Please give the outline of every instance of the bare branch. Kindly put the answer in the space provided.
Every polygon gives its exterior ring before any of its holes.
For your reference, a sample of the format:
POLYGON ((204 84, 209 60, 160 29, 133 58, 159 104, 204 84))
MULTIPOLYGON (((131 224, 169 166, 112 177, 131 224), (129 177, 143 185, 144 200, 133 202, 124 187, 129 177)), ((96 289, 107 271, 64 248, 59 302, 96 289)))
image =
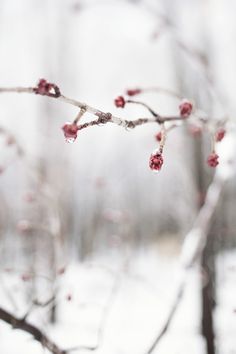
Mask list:
MULTIPOLYGON (((28 333, 32 335, 34 339, 40 343, 43 347, 48 349, 52 354, 68 354, 70 350, 64 350, 59 348, 58 345, 53 342, 45 333, 35 326, 29 323, 26 319, 27 315, 22 318, 18 318, 11 314, 11 313, 0 307, 0 320, 1 320, 7 323, 12 326, 13 329, 19 329, 28 333)), ((76 350, 87 350, 92 351, 96 349, 98 347, 81 346, 76 348, 78 349, 76 350)), ((46 304, 42 304, 43 306, 49 304, 52 300, 51 298, 46 304)))
POLYGON ((2 308, 0 308, 0 319, 5 322, 12 326, 13 329, 19 329, 28 333, 32 335, 36 341, 37 341, 42 344, 42 346, 48 349, 51 353, 56 354, 67 354, 67 351, 61 349, 45 334, 39 329, 25 320, 24 318, 20 319, 11 314, 2 308))
MULTIPOLYGON (((78 126, 80 130, 92 126, 96 125, 105 124, 109 122, 122 126, 125 128, 129 128, 133 129, 137 126, 148 123, 154 123, 163 124, 164 122, 173 121, 184 120, 183 116, 162 116, 151 110, 145 103, 146 109, 147 107, 154 117, 146 118, 141 118, 134 120, 129 121, 119 117, 113 115, 113 114, 104 112, 87 104, 74 99, 69 98, 61 94, 58 96, 47 94, 43 95, 43 96, 56 99, 63 102, 84 110, 85 111, 98 117, 99 118, 88 123, 83 124, 78 126)), ((35 89, 32 87, 13 87, 11 88, 0 88, 0 93, 22 93, 35 94, 35 89)))

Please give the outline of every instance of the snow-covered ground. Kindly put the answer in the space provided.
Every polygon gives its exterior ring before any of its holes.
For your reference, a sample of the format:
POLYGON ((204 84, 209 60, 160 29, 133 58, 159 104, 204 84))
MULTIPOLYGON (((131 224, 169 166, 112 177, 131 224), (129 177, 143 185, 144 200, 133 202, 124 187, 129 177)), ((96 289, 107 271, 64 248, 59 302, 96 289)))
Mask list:
MULTIPOLYGON (((71 263, 64 274, 59 276, 56 285, 58 290, 56 299, 57 309, 57 322, 55 326, 48 325, 46 313, 48 308, 33 310, 29 317, 29 321, 38 325, 62 348, 73 348, 79 346, 95 346, 99 343, 96 353, 107 354, 145 354, 159 332, 169 310, 178 281, 178 256, 167 255, 150 248, 132 254, 128 252, 124 258, 115 252, 94 258, 82 263, 71 263)), ((200 312, 199 277, 197 269, 190 270, 187 288, 171 325, 168 331, 159 344, 156 353, 161 354, 197 354, 204 353, 204 342, 200 334, 200 312)), ((236 284, 235 280, 236 264, 235 251, 221 255, 218 260, 218 287, 217 306, 215 316, 218 341, 219 353, 228 354, 235 354, 236 346, 235 332, 236 328, 236 300, 235 296, 236 284)), ((34 341, 31 336, 19 330, 14 330, 4 323, 0 321, 0 354, 39 354, 44 352, 41 345, 34 341)), ((22 292, 27 285, 16 275, 5 273, 1 275, 1 284, 5 283, 4 290, 1 285, 0 304, 13 312, 13 308, 6 291, 10 293, 18 309, 15 314, 22 315, 30 305, 23 302, 22 292)), ((42 290, 40 301, 48 299, 42 290)), ((72 353, 84 353, 88 350, 76 350, 72 353)))

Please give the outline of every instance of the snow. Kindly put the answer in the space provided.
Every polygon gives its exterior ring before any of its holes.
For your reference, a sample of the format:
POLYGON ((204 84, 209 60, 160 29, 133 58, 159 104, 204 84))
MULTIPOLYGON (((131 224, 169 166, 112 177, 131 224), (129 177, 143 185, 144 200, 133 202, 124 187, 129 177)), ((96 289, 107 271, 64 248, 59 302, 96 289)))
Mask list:
MULTIPOLYGON (((173 298, 178 281, 178 257, 171 257, 156 251, 153 247, 145 250, 131 254, 125 259, 116 254, 98 256, 83 263, 71 263, 63 275, 58 276, 57 285, 58 290, 56 299, 57 309, 57 322, 54 326, 47 323, 47 309, 34 309, 29 316, 29 321, 38 325, 62 348, 71 348, 81 346, 95 346, 99 342, 99 347, 96 352, 106 354, 146 353, 164 322, 173 298), (103 323, 103 329, 99 335, 100 324, 103 323), (71 301, 67 300, 67 295, 71 295, 71 301)), ((204 353, 204 341, 199 333, 200 327, 200 290, 199 275, 197 267, 190 271, 185 292, 172 323, 168 331, 159 344, 155 352, 159 354, 171 353, 176 354, 194 354, 204 353)), ((236 343, 233 333, 236 327, 235 275, 232 269, 236 269, 235 252, 231 252, 218 257, 218 267, 221 268, 223 256, 226 273, 219 272, 218 293, 218 305, 215 316, 216 326, 221 353, 232 354, 236 343)), ((41 345, 37 343, 27 334, 19 330, 14 330, 1 321, 0 328, 1 354, 30 354, 44 353, 41 345)), ((17 298, 18 316, 22 315, 28 306, 23 299, 22 293, 27 285, 15 275, 8 273, 2 276, 5 282, 5 289, 14 289, 14 303, 17 298)), ((8 310, 13 309, 1 285, 0 304, 6 306, 8 310)), ((87 350, 75 350, 74 353, 87 353, 87 350)))

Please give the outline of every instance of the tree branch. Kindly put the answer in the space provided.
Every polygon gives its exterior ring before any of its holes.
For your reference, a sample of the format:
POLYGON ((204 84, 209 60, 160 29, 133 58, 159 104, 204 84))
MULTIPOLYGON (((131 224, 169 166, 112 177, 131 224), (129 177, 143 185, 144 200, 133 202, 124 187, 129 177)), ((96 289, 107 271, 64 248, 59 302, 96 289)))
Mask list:
MULTIPOLYGON (((38 328, 35 326, 31 324, 26 320, 26 316, 22 318, 18 318, 11 314, 11 313, 0 307, 0 320, 1 320, 7 323, 12 326, 13 329, 19 329, 28 333, 32 335, 34 339, 40 343, 43 347, 47 349, 53 354, 67 354, 71 351, 69 350, 63 350, 58 347, 49 337, 38 328)), ((92 351, 96 349, 95 347, 83 346, 81 346, 76 349, 79 350, 87 350, 92 351)))
MULTIPOLYGON (((98 117, 98 119, 92 121, 78 126, 79 130, 92 126, 96 125, 105 124, 109 122, 116 124, 123 127, 132 129, 140 125, 148 123, 154 123, 163 124, 164 122, 186 120, 181 116, 162 116, 155 113, 154 117, 145 118, 141 118, 134 120, 129 121, 122 118, 116 116, 110 113, 106 113, 85 103, 79 101, 65 96, 61 94, 58 96, 50 94, 42 94, 38 93, 42 96, 45 96, 51 98, 56 99, 65 103, 76 107, 82 109, 87 112, 98 117)), ((21 93, 36 94, 34 87, 13 87, 9 88, 0 88, 0 93, 21 93)))
POLYGON ((42 344, 42 346, 48 349, 51 353, 56 354, 67 354, 67 351, 65 350, 60 349, 51 339, 40 330, 38 328, 26 321, 26 319, 20 319, 11 314, 2 308, 0 306, 0 319, 5 322, 12 326, 13 329, 19 329, 28 333, 32 335, 36 341, 37 341, 42 344))

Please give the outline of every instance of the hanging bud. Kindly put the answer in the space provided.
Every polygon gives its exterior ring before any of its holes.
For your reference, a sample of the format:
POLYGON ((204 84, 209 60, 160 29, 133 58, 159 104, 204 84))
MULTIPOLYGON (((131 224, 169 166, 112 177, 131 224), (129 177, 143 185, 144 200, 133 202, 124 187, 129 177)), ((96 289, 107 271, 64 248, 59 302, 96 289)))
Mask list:
POLYGON ((208 157, 207 162, 208 166, 215 168, 219 163, 218 158, 219 160, 219 156, 214 152, 212 152, 208 157))
POLYGON ((124 97, 122 96, 118 96, 114 101, 115 104, 117 108, 124 108, 125 106, 125 102, 126 104, 124 97))
POLYGON ((156 140, 159 142, 162 140, 162 134, 163 133, 159 132, 155 135, 156 140))
POLYGON ((216 142, 220 142, 224 137, 226 133, 225 129, 223 128, 219 128, 221 129, 218 129, 215 135, 215 138, 216 142))
POLYGON ((137 89, 128 89, 126 92, 127 95, 129 96, 133 96, 137 95, 141 93, 141 89, 135 88, 137 89))
POLYGON ((76 140, 77 136, 78 129, 79 129, 77 125, 74 123, 65 123, 61 130, 63 130, 66 141, 66 142, 71 143, 72 143, 76 140))
POLYGON ((152 170, 157 171, 161 170, 162 166, 164 161, 163 160, 162 154, 159 152, 156 151, 151 154, 149 162, 149 166, 152 170))
POLYGON ((179 107, 180 115, 180 116, 184 118, 188 118, 191 114, 193 110, 193 104, 189 101, 185 99, 180 103, 179 107))

